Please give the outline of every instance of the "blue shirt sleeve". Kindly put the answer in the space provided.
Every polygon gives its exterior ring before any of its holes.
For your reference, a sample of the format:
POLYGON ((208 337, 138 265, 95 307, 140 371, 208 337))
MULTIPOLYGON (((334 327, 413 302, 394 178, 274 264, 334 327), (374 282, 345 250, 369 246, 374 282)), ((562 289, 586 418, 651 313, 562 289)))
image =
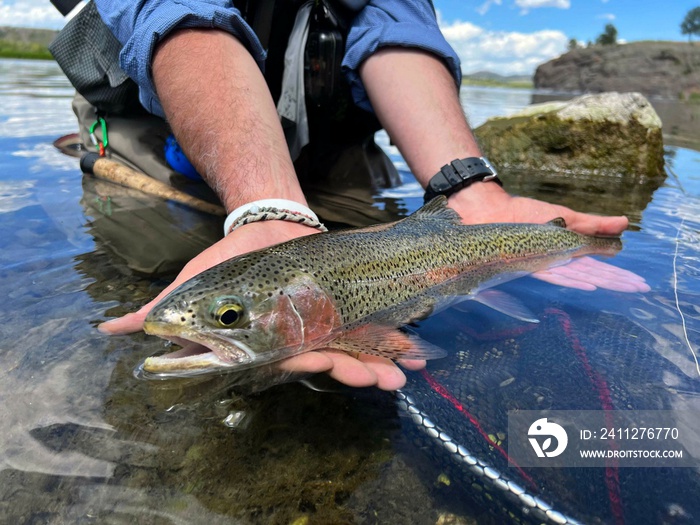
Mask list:
POLYGON ((120 56, 120 66, 139 86, 140 101, 149 112, 164 117, 163 109, 158 99, 153 82, 151 66, 154 51, 157 44, 173 30, 185 28, 216 28, 226 31, 235 36, 246 46, 259 66, 263 69, 266 53, 254 32, 228 0, 177 0, 173 1, 153 0, 129 1, 95 0, 100 16, 123 46, 120 56))
POLYGON ((391 46, 414 47, 430 52, 442 58, 452 74, 458 86, 461 82, 461 67, 459 57, 445 39, 439 29, 431 0, 371 0, 368 4, 353 20, 347 39, 344 59, 342 64, 346 77, 350 84, 354 102, 365 110, 373 111, 358 70, 362 62, 381 47, 391 46))

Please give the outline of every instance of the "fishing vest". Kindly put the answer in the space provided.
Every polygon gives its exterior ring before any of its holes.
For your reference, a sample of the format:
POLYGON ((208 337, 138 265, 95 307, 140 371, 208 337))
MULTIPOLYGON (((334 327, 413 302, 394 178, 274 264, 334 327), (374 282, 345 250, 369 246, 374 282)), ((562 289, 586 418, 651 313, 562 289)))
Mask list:
MULTIPOLYGON (((357 12, 364 7, 368 0, 235 0, 234 5, 253 29, 268 53, 264 75, 274 101, 278 103, 283 91, 285 57, 292 32, 301 9, 308 9, 308 37, 298 44, 304 47, 296 50, 303 61, 303 81, 310 142, 344 143, 372 133, 381 127, 373 115, 356 107, 352 101, 349 87, 340 70, 349 25, 357 12)), ((63 29, 49 47, 55 59, 78 92, 102 115, 115 116, 141 115, 145 112, 138 99, 138 85, 119 67, 119 56, 122 46, 101 19, 94 2, 89 2, 63 29)), ((76 0, 51 0, 65 15, 76 4, 76 0)), ((283 124, 287 135, 291 126, 283 124)))

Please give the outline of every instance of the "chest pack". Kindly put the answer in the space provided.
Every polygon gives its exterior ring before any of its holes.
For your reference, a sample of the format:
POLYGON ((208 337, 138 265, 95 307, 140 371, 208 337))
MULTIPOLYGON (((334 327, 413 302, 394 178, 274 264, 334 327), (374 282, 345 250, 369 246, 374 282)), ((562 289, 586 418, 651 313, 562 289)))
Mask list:
MULTIPOLYGON (((74 87, 102 114, 122 115, 134 112, 142 112, 138 100, 138 87, 119 66, 119 56, 122 46, 101 19, 94 2, 89 2, 77 15, 70 20, 48 48, 74 87)), ((338 94, 342 84, 340 69, 348 27, 355 14, 367 4, 368 0, 313 0, 305 51, 305 88, 310 105, 327 106, 338 94)), ((265 72, 265 77, 275 102, 279 99, 284 68, 284 57, 297 12, 305 2, 290 0, 238 0, 234 3, 268 51, 265 72)), ((50 0, 65 17, 78 4, 80 0, 50 0)))

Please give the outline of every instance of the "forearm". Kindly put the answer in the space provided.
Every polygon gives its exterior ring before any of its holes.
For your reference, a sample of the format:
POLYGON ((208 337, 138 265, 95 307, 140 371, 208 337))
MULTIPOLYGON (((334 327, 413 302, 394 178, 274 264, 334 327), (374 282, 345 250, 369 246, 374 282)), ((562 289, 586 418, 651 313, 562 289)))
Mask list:
MULTIPOLYGON (((431 178, 445 165, 456 159, 482 156, 481 152, 462 109, 454 79, 441 60, 433 55, 417 49, 389 47, 381 50, 368 58, 360 67, 360 74, 373 107, 381 123, 401 152, 418 181, 425 187, 431 178)), ((511 197, 495 182, 474 184, 452 195, 448 201, 467 222, 486 222, 491 219, 490 209, 500 205, 511 197)))
POLYGON ((360 68, 360 74, 376 114, 393 141, 398 147, 418 180, 424 184, 444 165, 457 158, 482 155, 461 108, 454 79, 440 59, 428 53, 416 49, 394 48, 384 48, 368 58, 360 68))
POLYGON ((199 30, 181 30, 166 39, 157 47, 152 64, 154 81, 159 98, 171 127, 188 157, 205 179, 215 190, 229 211, 247 202, 265 198, 286 198, 305 204, 304 196, 299 186, 274 103, 259 68, 244 46, 234 37, 219 30, 203 29, 199 30))

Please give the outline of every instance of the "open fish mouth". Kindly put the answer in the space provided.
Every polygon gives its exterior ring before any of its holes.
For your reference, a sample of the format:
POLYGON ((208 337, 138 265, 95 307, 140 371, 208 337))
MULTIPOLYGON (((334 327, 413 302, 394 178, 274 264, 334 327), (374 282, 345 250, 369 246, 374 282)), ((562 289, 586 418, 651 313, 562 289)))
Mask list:
POLYGON ((253 351, 240 342, 228 339, 212 334, 203 334, 175 329, 169 324, 155 322, 146 322, 143 329, 147 334, 156 335, 180 346, 180 349, 161 355, 146 358, 138 370, 146 376, 167 377, 184 377, 233 368, 238 369, 255 361, 253 351))

